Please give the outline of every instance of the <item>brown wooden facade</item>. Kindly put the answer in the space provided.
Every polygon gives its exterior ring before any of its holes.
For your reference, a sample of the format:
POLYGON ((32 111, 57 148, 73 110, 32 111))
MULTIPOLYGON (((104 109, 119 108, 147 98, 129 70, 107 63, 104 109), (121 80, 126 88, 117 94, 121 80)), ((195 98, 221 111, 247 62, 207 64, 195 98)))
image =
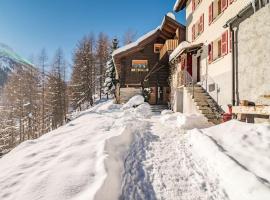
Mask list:
MULTIPOLYGON (((136 45, 130 45, 130 48, 123 47, 124 51, 120 51, 113 55, 116 66, 117 76, 119 82, 116 93, 121 96, 121 88, 147 88, 151 90, 149 102, 151 104, 168 104, 170 94, 169 79, 170 71, 169 56, 172 51, 177 47, 179 43, 185 40, 185 27, 169 16, 165 16, 162 25, 146 37, 136 42, 136 45)), ((118 103, 120 98, 118 96, 118 103)))

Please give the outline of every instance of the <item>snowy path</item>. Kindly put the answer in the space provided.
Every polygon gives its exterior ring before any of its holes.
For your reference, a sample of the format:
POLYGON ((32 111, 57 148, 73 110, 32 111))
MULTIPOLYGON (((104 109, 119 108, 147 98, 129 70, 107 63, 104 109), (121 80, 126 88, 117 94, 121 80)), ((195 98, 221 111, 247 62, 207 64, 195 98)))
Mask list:
POLYGON ((89 110, 82 113, 70 123, 35 140, 25 142, 0 159, 0 199, 7 200, 82 200, 86 199, 99 200, 238 200, 263 200, 270 199, 270 175, 269 171, 270 163, 269 149, 270 145, 270 125, 250 125, 234 121, 205 129, 195 129, 187 132, 183 129, 201 128, 205 126, 198 116, 188 116, 178 113, 170 113, 152 116, 149 105, 142 103, 144 100, 142 96, 141 104, 135 108, 130 104, 116 105, 111 101, 100 104, 89 110))
POLYGON ((203 165, 203 163, 196 163, 194 159, 192 159, 192 153, 185 142, 184 134, 184 130, 168 127, 161 124, 158 116, 151 118, 151 123, 150 132, 155 139, 147 146, 146 159, 144 162, 145 168, 149 174, 149 178, 155 192, 155 199, 188 200, 200 200, 216 199, 223 200, 227 199, 225 194, 219 186, 219 182, 211 177, 209 171, 203 165))

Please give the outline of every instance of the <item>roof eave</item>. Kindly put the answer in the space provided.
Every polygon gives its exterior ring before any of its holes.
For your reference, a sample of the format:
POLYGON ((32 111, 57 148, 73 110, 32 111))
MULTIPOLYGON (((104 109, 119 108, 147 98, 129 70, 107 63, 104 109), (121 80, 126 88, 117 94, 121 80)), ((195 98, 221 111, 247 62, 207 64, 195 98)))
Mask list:
POLYGON ((182 10, 186 7, 186 0, 180 0, 178 1, 177 1, 174 7, 174 11, 177 12, 181 11, 182 10))

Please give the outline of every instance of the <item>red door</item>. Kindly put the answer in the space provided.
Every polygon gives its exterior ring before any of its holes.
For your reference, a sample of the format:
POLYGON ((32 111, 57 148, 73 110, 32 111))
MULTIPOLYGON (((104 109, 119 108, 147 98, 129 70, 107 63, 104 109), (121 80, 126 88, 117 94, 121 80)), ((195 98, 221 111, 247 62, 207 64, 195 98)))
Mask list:
POLYGON ((192 77, 192 54, 190 53, 188 53, 187 58, 187 71, 192 77))

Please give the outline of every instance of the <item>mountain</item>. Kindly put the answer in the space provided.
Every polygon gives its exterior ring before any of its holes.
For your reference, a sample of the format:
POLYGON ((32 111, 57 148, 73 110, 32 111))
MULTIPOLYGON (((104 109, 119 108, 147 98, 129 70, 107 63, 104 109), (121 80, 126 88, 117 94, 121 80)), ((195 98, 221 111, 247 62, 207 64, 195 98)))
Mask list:
POLYGON ((33 64, 28 61, 16 53, 13 49, 8 46, 4 44, 0 43, 0 87, 4 85, 7 79, 8 74, 15 69, 19 67, 26 68, 33 67, 33 64))

